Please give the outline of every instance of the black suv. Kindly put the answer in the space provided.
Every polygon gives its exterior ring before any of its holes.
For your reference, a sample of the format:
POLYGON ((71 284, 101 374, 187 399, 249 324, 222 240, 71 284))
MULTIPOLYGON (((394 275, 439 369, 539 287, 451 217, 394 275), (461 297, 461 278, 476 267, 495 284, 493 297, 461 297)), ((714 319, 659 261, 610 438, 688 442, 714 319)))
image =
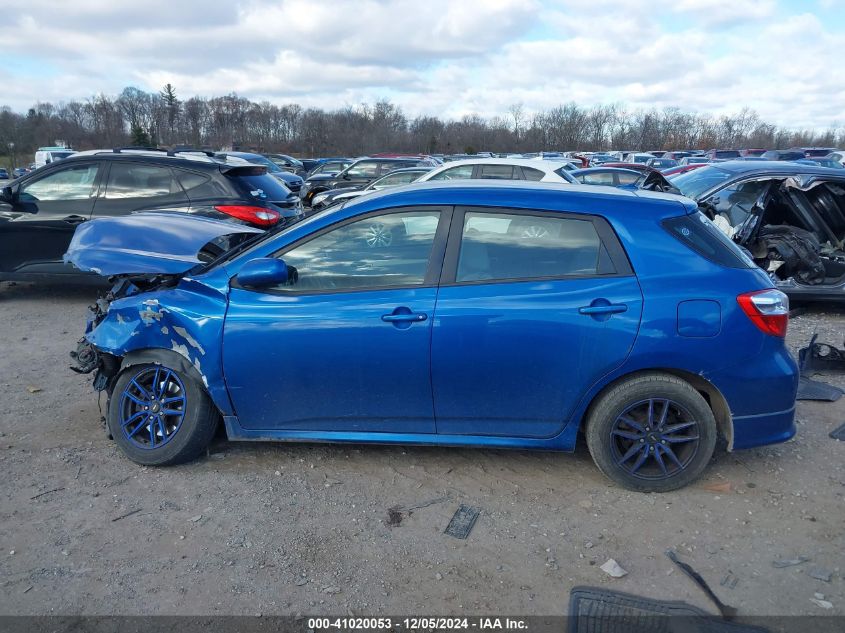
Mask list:
POLYGON ((22 177, 0 190, 0 280, 32 280, 60 275, 85 275, 62 261, 76 226, 90 219, 125 215, 138 211, 161 211, 187 213, 263 228, 293 222, 302 217, 301 201, 277 179, 267 174, 266 168, 208 152, 184 151, 172 152, 131 148, 81 152, 22 177))
POLYGON ((377 178, 401 168, 422 166, 432 168, 439 165, 434 160, 423 158, 362 158, 357 160, 337 174, 325 174, 313 175, 306 179, 300 193, 304 203, 309 206, 313 198, 316 194, 329 190, 350 187, 362 188, 377 178))

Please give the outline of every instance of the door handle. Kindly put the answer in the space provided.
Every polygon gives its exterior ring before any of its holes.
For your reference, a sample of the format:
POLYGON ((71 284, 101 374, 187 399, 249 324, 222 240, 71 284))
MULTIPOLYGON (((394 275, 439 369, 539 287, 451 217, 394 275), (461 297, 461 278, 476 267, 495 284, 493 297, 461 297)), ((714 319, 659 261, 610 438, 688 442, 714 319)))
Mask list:
POLYGON ((418 322, 425 321, 428 316, 424 313, 393 313, 391 314, 386 314, 381 316, 381 320, 387 322, 418 322))
POLYGON ((608 315, 626 312, 629 307, 625 304, 598 303, 598 300, 589 306, 583 306, 578 309, 579 313, 585 315, 608 315))
POLYGON ((77 215, 70 215, 63 218, 62 217, 62 221, 68 224, 76 225, 86 221, 85 217, 77 215))

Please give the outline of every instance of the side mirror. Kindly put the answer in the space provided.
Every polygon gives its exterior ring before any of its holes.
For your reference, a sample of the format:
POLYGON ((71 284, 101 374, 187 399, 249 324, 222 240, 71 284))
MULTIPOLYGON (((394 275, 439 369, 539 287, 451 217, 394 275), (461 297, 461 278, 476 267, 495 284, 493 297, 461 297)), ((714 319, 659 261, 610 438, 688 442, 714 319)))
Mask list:
POLYGON ((348 173, 344 173, 342 176, 343 179, 346 180, 350 180, 351 178, 348 173))
POLYGON ((14 205, 15 201, 15 196, 13 190, 11 186, 7 186, 0 189, 0 203, 6 203, 4 204, 14 205))
POLYGON ((283 260, 274 258, 259 258, 250 261, 243 265, 243 266, 236 276, 237 281, 241 286, 255 288, 259 288, 277 285, 282 285, 288 282, 289 276, 288 268, 283 260))

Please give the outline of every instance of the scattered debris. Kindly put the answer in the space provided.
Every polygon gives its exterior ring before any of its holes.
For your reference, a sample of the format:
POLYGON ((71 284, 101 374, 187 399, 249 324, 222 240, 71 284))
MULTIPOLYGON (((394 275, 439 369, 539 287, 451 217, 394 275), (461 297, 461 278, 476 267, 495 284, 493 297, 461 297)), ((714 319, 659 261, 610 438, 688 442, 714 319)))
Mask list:
POLYGON ((453 516, 444 532, 444 533, 459 539, 466 539, 471 531, 480 513, 480 510, 471 506, 461 504, 453 516))
POLYGON ((839 440, 841 441, 845 441, 845 424, 843 424, 830 432, 829 436, 833 439, 839 440))
POLYGON ((115 522, 116 522, 133 515, 137 513, 141 512, 142 508, 138 508, 127 513, 114 518, 110 521, 115 522))
POLYGON ((815 579, 825 582, 831 582, 832 576, 832 572, 822 568, 818 567, 814 567, 807 570, 807 575, 815 579))
POLYGON ((188 520, 191 522, 196 522, 200 521, 203 517, 203 515, 201 514, 193 516, 188 520))
POLYGON ((442 497, 438 497, 416 505, 405 508, 399 508, 406 510, 410 514, 414 510, 425 508, 436 504, 446 502, 452 499, 448 496, 444 496, 442 497))
POLYGON ((29 585, 22 593, 27 593, 31 590, 33 589, 33 585, 29 585))
POLYGON ((732 484, 727 481, 722 482, 718 482, 707 484, 701 486, 702 489, 710 492, 725 493, 731 492, 732 488, 732 484))
POLYGON ((388 509, 388 515, 385 524, 390 527, 396 527, 400 526, 402 521, 404 517, 402 513, 398 507, 393 507, 388 509))
POLYGON ((30 394, 40 393, 39 392, 43 391, 44 390, 40 387, 33 386, 29 386, 28 385, 27 390, 30 394))
POLYGON ((776 568, 783 568, 800 565, 806 562, 810 561, 810 558, 802 556, 797 557, 799 558, 789 559, 782 559, 774 560, 771 564, 776 568))
POLYGON ((729 570, 727 575, 723 579, 720 583, 720 585, 729 589, 734 589, 736 586, 739 580, 737 576, 733 574, 733 572, 729 570))
POLYGON ((737 615, 737 609, 723 603, 715 594, 701 576, 689 565, 679 560, 675 552, 668 549, 665 553, 668 558, 680 568, 682 572, 694 581, 705 593, 717 607, 724 618, 731 619, 737 615))
POLYGON ((814 598, 809 598, 811 602, 824 609, 833 609, 833 604, 829 601, 824 599, 823 594, 816 593, 814 598), (823 596, 820 598, 817 596, 823 596))
POLYGON ((332 594, 332 595, 337 594, 341 592, 341 588, 336 586, 331 586, 323 588, 323 593, 332 594))
POLYGON ((600 569, 612 577, 617 578, 621 578, 629 573, 619 565, 616 560, 610 557, 604 564, 600 566, 600 569))
POLYGON ((834 402, 841 398, 845 391, 836 386, 806 377, 802 375, 799 380, 799 384, 796 397, 796 400, 834 402))
POLYGON ((802 374, 807 371, 818 370, 845 371, 845 349, 839 349, 830 344, 822 343, 815 343, 818 335, 814 334, 808 346, 799 350, 799 364, 802 374))
POLYGON ((30 497, 31 501, 41 497, 51 493, 61 491, 66 489, 63 487, 59 487, 57 488, 45 491, 36 495, 32 497, 30 497))
POLYGON ((681 601, 657 600, 602 588, 581 586, 571 589, 568 613, 571 617, 567 629, 569 633, 622 632, 629 633, 653 633, 657 631, 706 631, 710 633, 769 633, 765 628, 720 620, 700 608, 681 601))
POLYGON ((308 579, 306 578, 301 578, 303 577, 296 579, 295 584, 297 586, 303 586, 308 583, 308 579))
POLYGON ((443 579, 443 575, 439 572, 438 571, 435 575, 436 580, 438 580, 438 581, 443 579))

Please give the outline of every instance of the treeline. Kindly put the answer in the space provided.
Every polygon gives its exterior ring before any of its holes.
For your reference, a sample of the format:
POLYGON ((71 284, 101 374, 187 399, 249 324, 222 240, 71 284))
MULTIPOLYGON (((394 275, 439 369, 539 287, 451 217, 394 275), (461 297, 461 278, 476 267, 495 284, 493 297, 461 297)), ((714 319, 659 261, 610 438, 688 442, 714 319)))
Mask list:
POLYGON ((572 102, 538 113, 527 113, 520 103, 510 107, 507 113, 488 119, 472 114, 457 120, 444 120, 435 116, 407 117, 397 105, 384 101, 329 110, 252 101, 234 94, 208 98, 195 96, 182 101, 173 86, 169 84, 156 94, 128 86, 116 97, 97 95, 86 100, 57 103, 37 103, 24 114, 0 108, 0 153, 30 154, 38 147, 63 142, 78 150, 129 145, 188 146, 214 149, 233 148, 283 152, 301 156, 360 155, 384 151, 434 153, 549 151, 553 150, 652 149, 739 147, 781 148, 804 145, 845 146, 845 127, 833 127, 823 132, 782 128, 761 120, 757 113, 747 108, 736 114, 720 116, 686 112, 676 108, 630 110, 621 104, 586 106, 572 102))

